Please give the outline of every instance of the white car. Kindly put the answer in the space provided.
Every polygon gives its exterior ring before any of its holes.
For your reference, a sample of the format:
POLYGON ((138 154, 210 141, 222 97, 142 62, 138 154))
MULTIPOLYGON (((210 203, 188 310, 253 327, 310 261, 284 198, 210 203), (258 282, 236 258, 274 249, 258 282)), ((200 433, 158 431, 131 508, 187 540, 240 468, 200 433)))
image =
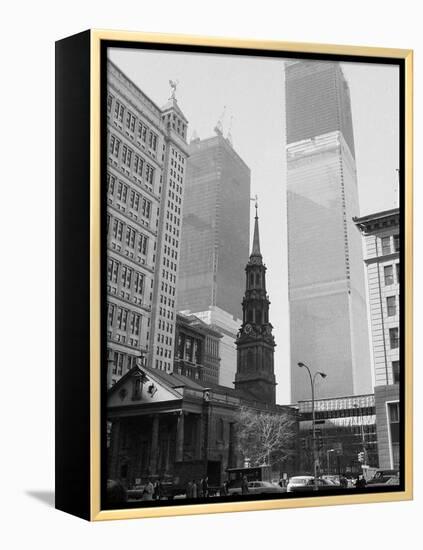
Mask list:
POLYGON ((331 482, 335 485, 340 485, 339 476, 333 475, 322 475, 321 478, 331 482))
POLYGON ((295 492, 298 490, 305 490, 308 488, 312 490, 313 488, 313 484, 314 476, 295 476, 290 478, 287 487, 287 492, 295 492))
MULTIPOLYGON (((307 492, 315 490, 314 481, 314 476, 296 476, 291 478, 288 484, 287 488, 287 492, 307 492)), ((339 490, 340 486, 336 484, 332 481, 327 479, 321 478, 317 478, 316 483, 318 491, 324 491, 339 490)))

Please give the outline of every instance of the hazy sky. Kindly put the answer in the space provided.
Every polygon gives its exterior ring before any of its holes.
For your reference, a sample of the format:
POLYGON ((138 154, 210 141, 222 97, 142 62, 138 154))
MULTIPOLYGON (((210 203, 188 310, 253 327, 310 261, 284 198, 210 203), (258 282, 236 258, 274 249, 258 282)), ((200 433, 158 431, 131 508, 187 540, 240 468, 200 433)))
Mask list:
MULTIPOLYGON (((201 139, 210 137, 226 105, 226 115, 223 123, 225 136, 233 116, 231 132, 235 149, 251 169, 251 192, 259 197, 260 235, 262 252, 267 268, 267 286, 271 302, 270 319, 273 325, 277 347, 275 353, 275 372, 277 380, 277 398, 279 403, 290 403, 289 372, 289 319, 287 277, 285 127, 284 96, 284 72, 282 59, 149 51, 122 49, 110 49, 110 59, 159 106, 164 105, 170 94, 169 79, 179 81, 176 96, 180 107, 189 121, 189 138, 195 130, 201 139)), ((399 73, 397 67, 371 64, 343 63, 343 69, 350 87, 355 143, 360 207, 360 215, 391 208, 395 205, 396 172, 399 155, 399 73)))

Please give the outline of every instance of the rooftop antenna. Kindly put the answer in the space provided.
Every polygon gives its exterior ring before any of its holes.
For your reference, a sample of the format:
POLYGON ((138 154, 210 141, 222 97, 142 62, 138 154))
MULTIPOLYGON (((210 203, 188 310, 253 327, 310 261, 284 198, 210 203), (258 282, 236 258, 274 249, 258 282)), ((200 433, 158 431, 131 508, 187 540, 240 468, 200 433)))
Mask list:
POLYGON ((223 122, 225 117, 226 111, 226 105, 225 105, 222 113, 218 120, 218 121, 214 129, 216 133, 222 135, 223 133, 223 122))

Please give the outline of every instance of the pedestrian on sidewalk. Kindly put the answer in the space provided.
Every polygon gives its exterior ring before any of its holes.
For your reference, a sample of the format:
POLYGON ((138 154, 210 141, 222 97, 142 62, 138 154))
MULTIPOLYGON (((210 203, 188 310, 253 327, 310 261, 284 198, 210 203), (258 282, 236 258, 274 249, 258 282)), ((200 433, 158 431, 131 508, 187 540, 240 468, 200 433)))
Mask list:
POLYGON ((346 474, 342 474, 339 479, 340 485, 343 488, 348 488, 348 481, 345 475, 346 474))
POLYGON ((359 489, 367 487, 366 486, 366 482, 364 476, 358 474, 355 483, 355 488, 359 489))
POLYGON ((203 479, 202 484, 202 488, 203 496, 204 498, 208 498, 209 494, 208 478, 207 476, 203 479))
POLYGON ((153 498, 156 500, 160 500, 161 496, 162 496, 161 494, 162 490, 161 483, 160 479, 157 479, 154 485, 154 489, 153 498))
POLYGON ((248 494, 249 490, 248 485, 248 480, 246 476, 244 475, 242 479, 241 486, 241 490, 243 495, 246 494, 248 494))
POLYGON ((225 480, 222 485, 220 493, 220 496, 227 496, 228 494, 228 482, 229 481, 225 480))
POLYGON ((201 479, 196 483, 197 491, 197 496, 198 498, 202 498, 203 496, 203 479, 201 479))
POLYGON ((152 483, 151 480, 152 479, 149 479, 145 487, 144 487, 142 500, 147 501, 149 501, 153 499, 154 488, 152 483))

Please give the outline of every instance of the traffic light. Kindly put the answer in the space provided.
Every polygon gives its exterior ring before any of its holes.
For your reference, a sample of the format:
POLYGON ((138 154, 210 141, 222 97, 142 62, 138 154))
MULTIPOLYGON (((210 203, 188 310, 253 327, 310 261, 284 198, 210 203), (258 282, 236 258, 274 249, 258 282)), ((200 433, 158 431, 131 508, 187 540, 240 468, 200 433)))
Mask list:
POLYGON ((322 429, 318 428, 316 428, 315 431, 315 441, 316 449, 319 450, 323 447, 322 429))
POLYGON ((363 451, 358 453, 358 460, 360 463, 364 463, 364 453, 363 451))

